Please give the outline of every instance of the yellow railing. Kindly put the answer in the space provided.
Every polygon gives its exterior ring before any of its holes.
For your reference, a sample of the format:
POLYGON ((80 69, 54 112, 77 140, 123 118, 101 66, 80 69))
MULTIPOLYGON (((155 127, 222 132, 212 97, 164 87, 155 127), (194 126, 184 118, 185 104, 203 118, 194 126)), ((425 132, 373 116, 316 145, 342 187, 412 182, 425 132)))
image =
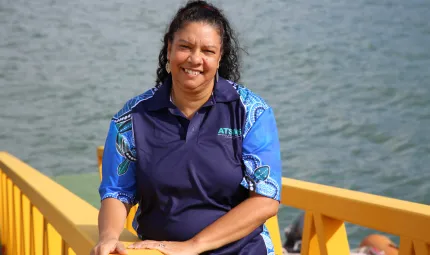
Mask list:
MULTIPOLYGON (((400 255, 430 255, 430 206, 354 191, 284 178, 282 182, 282 197, 281 204, 305 210, 305 222, 302 243, 302 255, 344 255, 349 254, 349 246, 344 222, 348 222, 399 236, 401 241, 400 250, 400 255)), ((275 254, 282 254, 282 247, 277 217, 273 217, 266 223, 275 246, 275 254)), ((103 147, 99 147, 97 151, 99 167, 101 171, 101 161, 103 154, 103 147)), ((128 223, 132 220, 133 215, 129 215, 128 223)), ((130 222, 126 228, 132 229, 130 222)))
POLYGON ((354 191, 301 181, 283 178, 282 204, 306 210, 302 247, 304 255, 311 254, 348 254, 348 245, 344 222, 348 222, 358 225, 396 235, 400 237, 400 255, 430 255, 430 206, 354 191))
MULTIPOLYGON (((69 254, 88 254, 92 246, 96 243, 98 238, 97 221, 97 209, 93 207, 44 175, 12 156, 4 152, 0 152, 0 184, 1 242, 7 247, 7 255, 40 254, 46 255, 69 254)), ((349 255, 349 248, 344 221, 392 234, 400 237, 400 255, 430 255, 430 206, 317 184, 283 178, 282 204, 305 210, 305 223, 302 244, 302 255, 349 255)), ((276 244, 276 254, 280 254, 280 241, 279 230, 277 224, 269 227, 276 244)), ((135 236, 126 230, 120 239, 127 243, 137 240, 135 236)), ((138 254, 161 254, 154 251, 137 251, 129 250, 129 255, 138 254)), ((99 148, 98 155, 102 156, 102 148, 99 148)))
MULTIPOLYGON (((98 239, 98 229, 97 224, 98 210, 46 176, 6 152, 0 152, 0 233, 1 243, 6 249, 6 255, 67 255, 77 254, 88 255, 98 239)), ((127 244, 139 240, 126 229, 120 239, 127 244)), ((129 251, 129 255, 160 255, 161 253, 153 251, 129 251)))

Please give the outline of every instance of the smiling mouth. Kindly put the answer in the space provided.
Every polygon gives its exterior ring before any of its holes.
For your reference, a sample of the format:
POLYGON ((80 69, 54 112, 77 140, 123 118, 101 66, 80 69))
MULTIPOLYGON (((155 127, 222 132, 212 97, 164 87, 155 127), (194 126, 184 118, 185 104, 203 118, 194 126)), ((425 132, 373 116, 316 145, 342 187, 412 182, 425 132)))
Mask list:
POLYGON ((182 68, 184 72, 193 76, 196 76, 200 74, 202 72, 196 71, 195 71, 188 69, 182 68))

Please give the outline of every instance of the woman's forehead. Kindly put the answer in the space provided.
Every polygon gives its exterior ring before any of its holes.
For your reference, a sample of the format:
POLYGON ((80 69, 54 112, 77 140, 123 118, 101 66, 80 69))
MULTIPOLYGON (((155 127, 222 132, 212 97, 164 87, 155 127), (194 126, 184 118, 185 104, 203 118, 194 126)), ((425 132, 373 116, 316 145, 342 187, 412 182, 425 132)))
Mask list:
POLYGON ((214 26, 210 24, 202 22, 192 22, 185 25, 175 33, 174 37, 174 41, 179 42, 183 42, 193 44, 202 44, 208 46, 214 46, 219 47, 221 43, 220 35, 218 29, 214 26))

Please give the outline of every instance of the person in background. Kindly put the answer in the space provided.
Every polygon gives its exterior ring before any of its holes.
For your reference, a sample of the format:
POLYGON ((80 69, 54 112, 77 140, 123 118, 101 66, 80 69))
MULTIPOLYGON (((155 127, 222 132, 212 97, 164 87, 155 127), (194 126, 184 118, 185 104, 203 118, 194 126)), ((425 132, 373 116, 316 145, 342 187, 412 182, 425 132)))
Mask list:
POLYGON ((370 255, 397 255, 399 254, 399 250, 397 245, 390 239, 386 236, 379 234, 371 234, 367 236, 361 241, 361 242, 358 249, 357 250, 356 248, 357 252, 370 255))
POLYGON ((112 118, 106 140, 102 166, 102 180, 99 191, 102 200, 99 215, 99 241, 92 251, 93 255, 106 255, 112 252, 126 254, 125 246, 118 240, 130 208, 138 202, 139 207, 134 220, 134 227, 141 241, 127 247, 133 249, 156 249, 165 254, 185 255, 204 254, 274 255, 274 248, 264 222, 278 212, 281 190, 281 163, 279 139, 273 110, 263 99, 238 83, 240 76, 239 43, 228 21, 220 9, 204 1, 191 1, 177 11, 164 36, 160 53, 155 87, 132 99, 112 118))
MULTIPOLYGON (((386 236, 379 234, 370 234, 363 239, 360 244, 358 248, 352 249, 350 255, 398 255, 398 249, 397 245, 386 236)), ((294 219, 293 223, 284 229, 285 241, 283 245, 283 255, 297 255, 301 253, 302 238, 303 234, 304 224, 304 212, 302 212, 294 219)))

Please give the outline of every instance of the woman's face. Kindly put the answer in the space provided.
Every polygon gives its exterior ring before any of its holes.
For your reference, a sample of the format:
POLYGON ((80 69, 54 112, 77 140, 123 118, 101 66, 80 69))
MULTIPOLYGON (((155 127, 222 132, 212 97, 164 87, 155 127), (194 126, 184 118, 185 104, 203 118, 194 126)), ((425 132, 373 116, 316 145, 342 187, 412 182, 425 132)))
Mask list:
POLYGON ((193 91, 202 89, 202 86, 212 85, 221 59, 221 39, 218 30, 211 25, 201 22, 191 22, 186 25, 175 33, 173 41, 168 43, 168 47, 167 58, 170 63, 171 72, 174 85, 185 91, 193 91))

